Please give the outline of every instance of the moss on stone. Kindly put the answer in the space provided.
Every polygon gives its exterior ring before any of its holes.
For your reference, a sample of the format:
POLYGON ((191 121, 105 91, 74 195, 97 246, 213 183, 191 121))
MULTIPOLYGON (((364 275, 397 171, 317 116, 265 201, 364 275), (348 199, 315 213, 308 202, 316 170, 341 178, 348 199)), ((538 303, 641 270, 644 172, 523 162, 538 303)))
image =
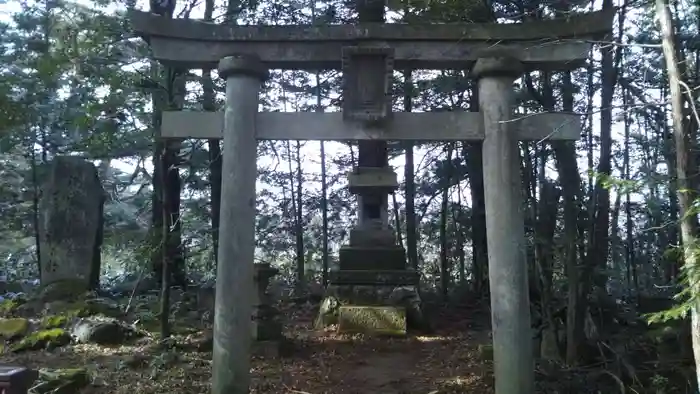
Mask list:
POLYGON ((73 368, 69 369, 57 369, 53 370, 43 369, 39 370, 39 382, 36 386, 36 391, 39 392, 59 394, 72 394, 78 392, 83 388, 89 385, 91 380, 90 375, 86 369, 82 368, 73 368))
POLYGON ((406 335, 406 318, 405 309, 401 307, 387 306, 367 306, 348 305, 339 307, 338 322, 338 332, 345 333, 360 333, 378 335, 382 335, 401 336, 406 335))
POLYGON ((104 315, 108 317, 119 317, 122 315, 121 311, 117 305, 113 305, 101 299, 89 299, 85 300, 76 300, 71 302, 63 301, 56 301, 47 306, 47 316, 52 315, 58 315, 63 316, 69 320, 73 318, 94 316, 95 315, 104 315))
POLYGON ((40 326, 43 329, 47 329, 60 328, 64 327, 68 324, 71 319, 68 315, 51 315, 50 316, 46 316, 41 319, 40 326))
POLYGON ((12 316, 19 308, 19 307, 25 303, 24 299, 18 297, 13 299, 5 299, 0 302, 0 316, 12 316))
POLYGON ((28 331, 29 327, 29 320, 22 318, 0 318, 0 338, 7 340, 11 340, 22 336, 28 331))
POLYGON ((41 330, 28 335, 19 342, 10 347, 10 351, 14 352, 18 352, 30 350, 37 350, 45 348, 56 348, 70 343, 70 336, 63 328, 52 328, 54 329, 41 330))

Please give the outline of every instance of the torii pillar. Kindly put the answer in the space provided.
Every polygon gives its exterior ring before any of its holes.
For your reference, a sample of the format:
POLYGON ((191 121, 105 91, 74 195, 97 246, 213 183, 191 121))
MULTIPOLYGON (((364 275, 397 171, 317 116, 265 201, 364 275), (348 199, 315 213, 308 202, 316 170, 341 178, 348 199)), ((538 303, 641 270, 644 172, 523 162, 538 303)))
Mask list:
POLYGON ((493 346, 494 369, 496 393, 534 393, 534 370, 526 250, 520 158, 518 143, 512 128, 513 106, 513 81, 524 73, 522 65, 518 60, 504 56, 478 59, 471 73, 478 78, 479 108, 483 118, 485 133, 483 144, 483 158, 485 206, 493 346))

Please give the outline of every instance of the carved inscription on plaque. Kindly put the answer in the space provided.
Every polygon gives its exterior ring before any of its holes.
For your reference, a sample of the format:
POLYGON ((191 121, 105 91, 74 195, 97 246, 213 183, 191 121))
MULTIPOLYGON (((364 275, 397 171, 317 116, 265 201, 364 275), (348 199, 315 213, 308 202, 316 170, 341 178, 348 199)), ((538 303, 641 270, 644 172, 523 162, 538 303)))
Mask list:
POLYGON ((368 46, 343 47, 343 109, 344 119, 364 122, 370 124, 377 124, 388 119, 391 114, 391 77, 393 70, 393 51, 390 47, 368 46))

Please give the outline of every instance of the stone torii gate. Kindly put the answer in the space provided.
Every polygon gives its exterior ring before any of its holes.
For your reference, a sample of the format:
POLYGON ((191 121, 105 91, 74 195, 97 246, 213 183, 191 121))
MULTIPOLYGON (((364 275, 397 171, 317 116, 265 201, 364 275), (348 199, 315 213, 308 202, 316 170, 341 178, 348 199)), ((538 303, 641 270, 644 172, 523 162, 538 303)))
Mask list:
POLYGON ((360 165, 350 176, 350 187, 359 194, 359 221, 350 238, 351 257, 341 258, 341 270, 331 278, 331 283, 366 284, 379 281, 415 285, 416 273, 406 269, 403 249, 395 245, 388 226, 386 194, 397 187, 396 176, 387 166, 385 146, 375 142, 390 140, 443 141, 482 140, 496 394, 521 394, 533 392, 533 368, 523 213, 517 140, 576 140, 581 132, 577 114, 540 114, 514 120, 513 81, 530 70, 562 71, 577 68, 586 60, 591 44, 585 40, 596 39, 609 32, 614 12, 595 12, 562 19, 518 24, 432 24, 424 25, 384 24, 381 0, 381 18, 363 16, 363 8, 376 0, 359 0, 360 23, 356 25, 230 26, 191 20, 169 19, 142 12, 130 13, 134 31, 148 38, 156 61, 182 68, 216 68, 226 81, 226 101, 224 113, 190 112, 166 112, 163 119, 163 136, 169 138, 223 138, 224 144, 219 260, 217 272, 213 364, 213 394, 243 394, 249 391, 252 305, 239 303, 239 299, 249 299, 253 291, 256 158, 256 140, 354 140, 362 142, 360 165), (480 112, 392 113, 390 77, 394 69, 469 69, 478 82, 480 112), (260 89, 269 69, 342 70, 344 81, 342 113, 258 113, 260 89), (384 267, 369 267, 343 262, 361 260, 378 261, 374 253, 389 261, 384 267))

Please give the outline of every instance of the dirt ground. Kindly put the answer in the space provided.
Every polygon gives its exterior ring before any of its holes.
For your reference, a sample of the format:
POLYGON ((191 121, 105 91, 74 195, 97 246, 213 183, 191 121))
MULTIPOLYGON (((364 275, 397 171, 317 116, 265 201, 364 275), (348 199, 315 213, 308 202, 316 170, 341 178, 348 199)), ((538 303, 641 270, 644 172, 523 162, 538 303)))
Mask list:
MULTIPOLYGON (((438 316, 435 323, 436 332, 429 336, 413 336, 397 339, 340 336, 332 332, 321 333, 311 330, 312 313, 301 311, 294 314, 294 322, 287 327, 287 335, 290 339, 290 348, 284 357, 255 357, 253 363, 251 393, 298 394, 408 394, 487 393, 492 392, 491 362, 483 359, 484 345, 489 343, 488 316, 481 311, 465 309, 438 316)), ((183 393, 208 393, 211 373, 211 353, 188 350, 155 351, 152 343, 142 341, 137 345, 109 348, 91 345, 75 345, 51 351, 34 351, 15 355, 3 354, 3 364, 25 365, 32 368, 65 368, 88 367, 92 374, 93 384, 80 393, 144 394, 183 393)), ((178 337, 177 342, 187 342, 186 337, 178 337)))

